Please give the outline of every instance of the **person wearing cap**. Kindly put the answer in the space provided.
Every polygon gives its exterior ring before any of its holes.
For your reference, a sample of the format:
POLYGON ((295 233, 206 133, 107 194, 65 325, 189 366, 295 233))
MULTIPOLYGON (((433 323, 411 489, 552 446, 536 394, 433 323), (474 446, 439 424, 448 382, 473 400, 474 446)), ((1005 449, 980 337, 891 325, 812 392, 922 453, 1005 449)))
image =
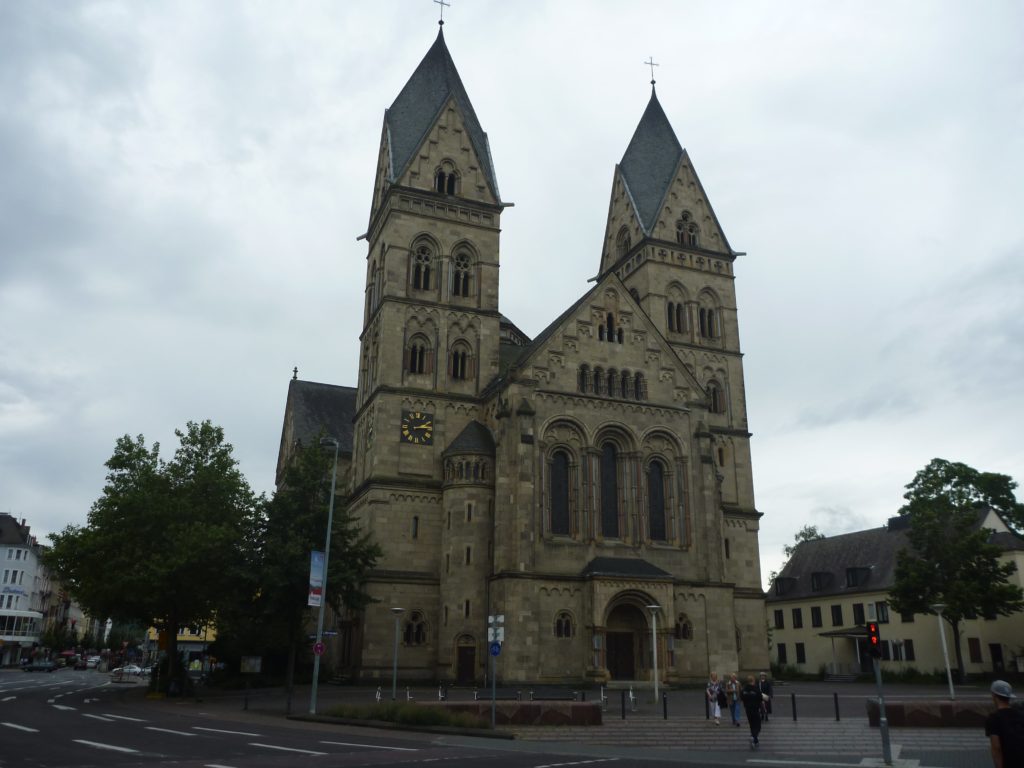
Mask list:
POLYGON ((1011 706, 1010 702, 1014 697, 1011 686, 1005 680, 995 680, 990 689, 996 710, 987 717, 985 723, 985 732, 990 740, 990 748, 995 768, 1024 768, 1024 711, 1011 706))
POLYGON ((766 674, 763 670, 759 676, 757 686, 760 693, 763 694, 761 710, 762 722, 768 722, 769 716, 772 712, 773 688, 772 682, 768 679, 766 674))

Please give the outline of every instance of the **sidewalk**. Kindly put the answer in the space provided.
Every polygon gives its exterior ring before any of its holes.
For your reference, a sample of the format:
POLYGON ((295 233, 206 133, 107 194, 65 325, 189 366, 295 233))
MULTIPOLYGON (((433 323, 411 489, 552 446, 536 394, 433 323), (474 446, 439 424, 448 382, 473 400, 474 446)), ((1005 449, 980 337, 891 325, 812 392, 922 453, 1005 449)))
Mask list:
MULTIPOLYGON (((638 703, 637 711, 627 711, 623 720, 617 692, 610 699, 601 727, 502 727, 498 730, 512 733, 518 741, 626 750, 632 754, 712 764, 741 756, 752 763, 793 762, 804 765, 883 765, 880 730, 868 726, 861 690, 843 687, 844 708, 860 714, 844 714, 839 722, 835 720, 831 688, 800 688, 801 718, 794 722, 787 702, 776 696, 776 713, 762 729, 760 750, 750 752, 748 723, 733 727, 727 712, 720 727, 705 718, 699 690, 668 691, 669 717, 664 720, 662 706, 655 706, 649 691, 638 703)), ((988 741, 981 729, 941 728, 890 728, 893 765, 902 768, 990 768, 988 741)), ((244 691, 204 691, 197 697, 165 700, 168 705, 195 706, 238 720, 287 716, 286 692, 277 688, 249 691, 246 711, 244 691)), ((373 704, 377 688, 324 685, 318 687, 318 713, 325 714, 337 704, 373 704)), ((310 686, 297 686, 292 697, 291 715, 304 715, 310 711, 310 686)), ((414 701, 437 701, 437 688, 413 688, 414 701)), ((449 700, 462 701, 473 699, 473 689, 450 689, 449 700)), ((381 687, 383 700, 390 701, 390 688, 381 687)), ((901 695, 929 695, 931 688, 919 694, 907 689, 901 695)), ((405 700, 406 688, 398 689, 398 700, 405 700)), ((598 694, 588 691, 590 700, 598 694)))

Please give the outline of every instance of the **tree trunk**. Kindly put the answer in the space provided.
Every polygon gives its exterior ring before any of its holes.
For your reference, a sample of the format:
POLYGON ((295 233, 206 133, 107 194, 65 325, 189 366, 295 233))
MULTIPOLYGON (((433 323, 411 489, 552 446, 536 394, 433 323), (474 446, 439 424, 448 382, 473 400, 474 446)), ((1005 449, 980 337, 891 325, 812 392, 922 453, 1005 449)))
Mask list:
POLYGON ((167 650, 168 658, 167 691, 168 695, 182 695, 185 691, 181 690, 180 669, 180 661, 178 655, 177 632, 178 626, 176 614, 168 618, 165 629, 168 639, 167 650))
POLYGON ((292 701, 294 686, 295 663, 296 657, 296 645, 294 628, 289 629, 288 650, 288 656, 286 672, 286 713, 290 715, 292 708, 292 701))
POLYGON ((949 620, 953 633, 957 669, 954 679, 957 684, 963 684, 964 680, 964 675, 963 671, 964 667, 962 653, 961 638, 958 630, 959 620, 949 620))

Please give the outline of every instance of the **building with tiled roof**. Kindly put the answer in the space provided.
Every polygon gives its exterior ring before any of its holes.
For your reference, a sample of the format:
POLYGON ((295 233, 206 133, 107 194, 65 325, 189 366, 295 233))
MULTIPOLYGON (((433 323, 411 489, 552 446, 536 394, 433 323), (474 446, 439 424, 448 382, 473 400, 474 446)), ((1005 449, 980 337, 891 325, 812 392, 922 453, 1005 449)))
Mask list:
POLYGON ((358 681, 391 680, 394 609, 404 610, 397 669, 402 680, 483 681, 489 657, 488 617, 505 616, 505 645, 494 663, 501 681, 572 682, 652 679, 652 632, 661 678, 674 682, 706 680, 709 671, 754 671, 768 666, 768 650, 758 547, 759 511, 755 508, 734 280, 736 260, 703 187, 654 90, 619 163, 614 165, 604 240, 594 257, 595 279, 532 340, 499 310, 500 232, 505 211, 487 138, 441 33, 384 115, 365 248, 366 275, 356 388, 292 380, 282 433, 279 474, 293 447, 323 434, 340 439, 350 510, 385 551, 365 586, 377 601, 361 614, 343 617, 323 663, 358 681))
MULTIPOLYGON (((882 670, 898 671, 909 668, 927 672, 945 671, 938 620, 935 614, 896 614, 889 609, 889 592, 895 581, 895 568, 900 551, 909 546, 907 536, 908 518, 895 517, 882 527, 801 542, 772 584, 767 599, 768 618, 771 628, 772 662, 781 667, 791 667, 803 673, 849 676, 870 673, 871 660, 866 641, 866 622, 878 621, 882 640, 882 670)), ((961 625, 965 673, 998 675, 1009 669, 1024 671, 1024 612, 1007 617, 979 617, 964 620, 961 625)), ((1024 586, 1024 538, 1012 531, 994 511, 979 513, 979 526, 992 531, 989 541, 1003 549, 1002 559, 1017 564, 1014 584, 1024 586)), ((947 622, 941 622, 951 663, 955 667, 952 633, 947 622)))

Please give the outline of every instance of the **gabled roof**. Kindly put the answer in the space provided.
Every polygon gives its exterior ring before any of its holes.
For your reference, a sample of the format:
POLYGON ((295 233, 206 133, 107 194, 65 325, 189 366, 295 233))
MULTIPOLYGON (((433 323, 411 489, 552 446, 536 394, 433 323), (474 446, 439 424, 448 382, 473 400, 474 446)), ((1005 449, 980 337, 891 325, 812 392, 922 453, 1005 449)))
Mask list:
POLYGON ((354 418, 356 410, 356 388, 300 380, 293 378, 289 383, 285 416, 277 465, 278 483, 281 478, 285 462, 295 444, 307 445, 318 438, 321 432, 338 440, 340 454, 351 456, 353 447, 354 418))
POLYGON ((672 578, 671 574, 644 560, 637 558, 596 557, 587 564, 580 574, 584 576, 600 576, 657 579, 672 578))
POLYGON ((385 115, 385 124, 390 146, 391 167, 388 175, 391 182, 397 181, 411 162, 449 99, 454 99, 461 112, 467 134, 481 165, 481 169, 496 199, 500 199, 486 134, 480 124, 444 40, 442 29, 436 39, 385 115))
POLYGON ((665 196, 675 177, 683 151, 652 86, 651 97, 646 109, 619 164, 627 190, 635 206, 643 230, 648 234, 652 232, 665 196))
POLYGON ((443 453, 445 457, 456 454, 482 454, 491 456, 495 455, 495 444, 490 430, 478 421, 471 420, 446 449, 443 453))
POLYGON ((776 578, 775 584, 784 592, 780 595, 774 587, 769 592, 767 602, 784 601, 869 592, 886 591, 893 585, 896 562, 899 551, 908 545, 905 529, 888 526, 801 542, 782 571, 776 578), (847 587, 847 569, 867 569, 865 580, 856 586, 847 587))
POLYGON ((9 545, 27 546, 33 543, 29 535, 29 526, 26 526, 21 523, 9 513, 0 513, 0 544, 9 545))

